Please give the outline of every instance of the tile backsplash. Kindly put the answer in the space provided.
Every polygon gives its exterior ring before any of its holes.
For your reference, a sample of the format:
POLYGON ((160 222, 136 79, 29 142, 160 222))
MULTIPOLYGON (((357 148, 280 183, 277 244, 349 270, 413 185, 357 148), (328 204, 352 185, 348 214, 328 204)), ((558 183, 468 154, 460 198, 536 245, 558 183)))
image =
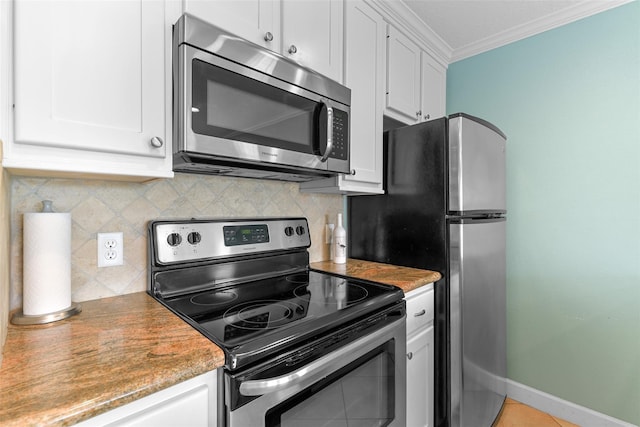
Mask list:
POLYGON ((176 174, 174 179, 157 180, 145 183, 22 177, 11 177, 11 278, 10 301, 11 310, 22 306, 22 247, 23 213, 41 211, 42 200, 52 200, 55 212, 71 212, 72 220, 72 300, 76 302, 146 290, 147 284, 147 222, 154 219, 234 217, 302 216, 308 218, 312 243, 310 250, 311 262, 327 259, 328 249, 324 242, 325 223, 335 222, 336 215, 343 210, 342 196, 336 195, 301 193, 296 183, 198 175, 176 174), (96 258, 96 236, 98 232, 124 232, 124 266, 98 268, 96 258))

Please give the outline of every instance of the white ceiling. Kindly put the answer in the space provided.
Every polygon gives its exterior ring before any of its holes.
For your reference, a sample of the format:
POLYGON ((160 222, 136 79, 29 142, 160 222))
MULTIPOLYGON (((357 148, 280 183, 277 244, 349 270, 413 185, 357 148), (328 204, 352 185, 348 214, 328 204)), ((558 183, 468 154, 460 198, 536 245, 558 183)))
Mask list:
POLYGON ((451 62, 489 50, 606 10, 633 0, 401 0, 450 48, 451 62))

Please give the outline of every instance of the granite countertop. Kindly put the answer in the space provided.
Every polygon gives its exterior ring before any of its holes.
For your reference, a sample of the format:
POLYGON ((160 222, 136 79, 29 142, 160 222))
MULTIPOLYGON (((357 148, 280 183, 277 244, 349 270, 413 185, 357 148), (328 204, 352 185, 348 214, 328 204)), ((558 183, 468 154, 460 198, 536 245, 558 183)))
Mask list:
POLYGON ((0 373, 0 426, 49 425, 65 426, 71 425, 178 383, 223 366, 224 356, 222 350, 148 295, 142 292, 80 303, 83 309, 80 314, 64 320, 44 325, 32 326, 9 326, 0 373))
MULTIPOLYGON (((0 372, 0 426, 48 425, 65 426, 74 424, 224 365, 224 354, 222 350, 147 294, 140 292, 115 297, 83 302, 80 314, 64 320, 44 325, 32 326, 9 326, 0 372)), ((442 277, 436 272, 351 259, 345 264, 335 264, 329 261, 312 263, 311 267, 319 270, 399 286, 405 293, 424 285, 438 280, 442 277)))
POLYGON ((326 261, 311 263, 309 267, 319 270, 342 275, 398 286, 406 293, 425 285, 441 279, 441 274, 435 271, 412 268, 348 258, 346 264, 336 264, 331 261, 326 261))

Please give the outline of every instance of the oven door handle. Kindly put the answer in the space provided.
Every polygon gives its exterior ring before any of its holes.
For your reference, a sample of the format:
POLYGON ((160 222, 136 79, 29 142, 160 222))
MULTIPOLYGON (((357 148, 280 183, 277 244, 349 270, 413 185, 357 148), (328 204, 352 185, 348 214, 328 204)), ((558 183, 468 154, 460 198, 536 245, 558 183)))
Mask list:
POLYGON ((287 389, 293 386, 306 382, 314 383, 318 380, 327 376, 336 370, 335 361, 339 360, 345 365, 351 362, 377 346, 379 342, 386 334, 393 335, 393 331, 397 326, 399 322, 404 322, 404 315, 402 319, 386 326, 378 331, 344 346, 334 351, 291 373, 272 378, 257 380, 249 380, 241 383, 239 389, 240 393, 245 396, 258 396, 287 389))

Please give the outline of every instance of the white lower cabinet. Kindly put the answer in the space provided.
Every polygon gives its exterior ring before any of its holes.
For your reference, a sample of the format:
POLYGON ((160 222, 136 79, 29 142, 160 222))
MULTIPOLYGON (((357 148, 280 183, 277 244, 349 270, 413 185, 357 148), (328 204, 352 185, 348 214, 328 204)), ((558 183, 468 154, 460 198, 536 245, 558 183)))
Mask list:
POLYGON ((410 337, 407 342, 407 426, 424 427, 428 427, 433 425, 433 392, 434 358, 433 354, 434 350, 434 328, 431 326, 410 337))
POLYGON ((80 423, 76 426, 83 427, 103 426, 132 427, 141 427, 145 426, 164 427, 186 426, 193 427, 212 427, 217 425, 217 413, 216 388, 217 374, 215 370, 175 385, 80 423))
POLYGON ((407 426, 414 427, 429 427, 433 425, 434 383, 434 334, 433 315, 434 311, 433 292, 433 283, 408 293, 406 297, 407 305, 407 420, 407 426))

